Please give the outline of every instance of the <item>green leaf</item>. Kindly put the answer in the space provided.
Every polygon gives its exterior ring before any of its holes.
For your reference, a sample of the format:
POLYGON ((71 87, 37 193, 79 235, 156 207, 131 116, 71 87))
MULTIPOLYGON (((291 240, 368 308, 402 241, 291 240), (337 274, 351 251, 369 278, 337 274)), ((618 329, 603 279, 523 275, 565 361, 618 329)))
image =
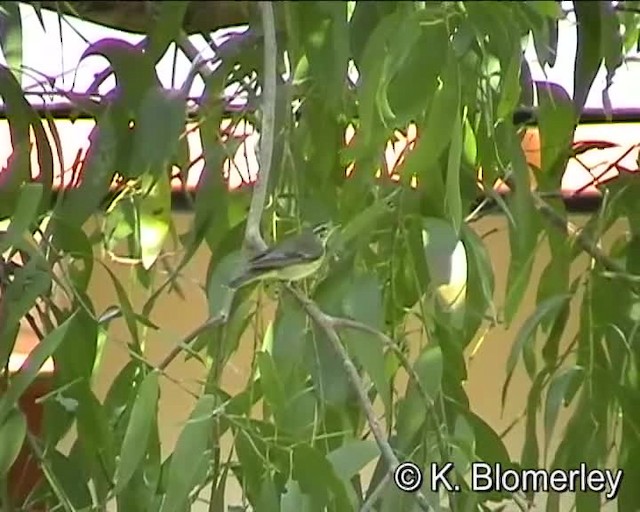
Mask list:
POLYGON ((514 47, 513 52, 507 67, 501 70, 500 91, 500 96, 497 109, 497 120, 510 120, 515 110, 518 105, 521 93, 520 80, 521 62, 523 58, 522 52, 519 47, 514 47))
POLYGON ((369 462, 379 455, 379 449, 375 441, 371 440, 352 440, 327 454, 327 459, 331 464, 336 475, 346 483, 359 473, 369 462))
POLYGON ((614 7, 611 3, 603 2, 602 5, 601 52, 604 59, 605 68, 607 72, 606 77, 606 84, 602 94, 604 107, 609 115, 611 107, 608 92, 609 89, 612 84, 614 75, 616 71, 623 63, 624 54, 623 51, 623 38, 621 33, 620 20, 614 7))
POLYGON ((91 475, 98 500, 104 500, 111 490, 115 467, 114 434, 110 428, 105 409, 90 388, 90 383, 85 381, 77 384, 70 389, 78 403, 78 408, 76 412, 76 424, 79 446, 88 471, 91 475))
MULTIPOLYGON (((447 58, 448 36, 445 24, 441 23, 420 22, 420 12, 414 17, 406 16, 404 24, 421 25, 418 39, 404 47, 400 47, 396 53, 403 52, 401 65, 394 65, 394 75, 388 78, 385 93, 388 104, 395 117, 394 125, 403 130, 408 122, 414 122, 423 115, 438 85, 438 77, 447 58), (421 80, 414 80, 417 75, 421 76, 421 80)), ((401 44, 400 38, 394 38, 394 44, 401 44)), ((404 34, 402 27, 399 34, 404 34)), ((388 54, 387 59, 392 55, 388 54)))
POLYGON ((302 44, 308 64, 309 75, 313 86, 309 90, 308 95, 315 95, 317 90, 325 105, 337 112, 341 111, 342 100, 344 93, 344 83, 347 77, 347 69, 349 58, 349 36, 346 13, 347 7, 345 2, 328 2, 326 3, 293 3, 294 9, 298 14, 299 33, 302 37, 302 44))
POLYGON ((513 167, 513 182, 515 189, 508 202, 509 235, 511 252, 511 257, 508 273, 504 311, 504 318, 506 325, 510 325, 521 303, 528 285, 532 267, 536 252, 540 227, 530 190, 529 166, 526 161, 519 139, 515 133, 512 126, 504 126, 502 131, 497 133, 501 138, 500 142, 504 145, 513 167))
POLYGON ((333 495, 338 510, 349 510, 349 504, 344 484, 336 475, 331 464, 323 454, 309 445, 301 444, 294 448, 293 455, 293 467, 292 476, 298 483, 303 492, 312 496, 317 499, 320 503, 326 503, 330 497, 329 494, 333 495))
POLYGON ((305 337, 307 325, 307 318, 297 301, 287 295, 280 298, 273 328, 273 340, 271 351, 274 363, 281 381, 287 385, 303 361, 305 350, 305 337))
POLYGON ((421 353, 414 363, 414 368, 417 375, 419 377, 422 388, 429 398, 434 402, 440 392, 443 373, 443 362, 442 350, 436 346, 427 346, 421 353))
POLYGON ((0 444, 0 478, 4 479, 21 451, 26 434, 27 424, 23 412, 14 407, 8 414, 4 421, 0 426, 0 438, 2 441, 0 444))
POLYGON ((65 218, 56 217, 51 219, 50 223, 52 236, 52 245, 57 248, 59 252, 68 256, 71 260, 66 270, 73 284, 77 290, 83 293, 86 292, 88 286, 91 279, 94 265, 94 257, 92 245, 84 231, 73 222, 65 218))
POLYGON ((7 68, 0 65, 0 95, 4 101, 4 110, 9 126, 12 151, 0 187, 0 218, 12 215, 17 195, 17 190, 23 183, 32 181, 31 154, 32 148, 30 130, 33 130, 35 137, 39 177, 35 180, 43 185, 43 196, 40 203, 48 209, 53 179, 53 160, 49 138, 45 132, 40 118, 25 98, 21 85, 7 68))
POLYGON ((468 117, 464 117, 463 134, 463 156, 465 162, 475 168, 478 156, 478 150, 476 137, 468 117))
POLYGON ((93 500, 88 485, 88 478, 82 470, 81 466, 75 458, 72 453, 66 456, 56 449, 50 449, 47 454, 47 461, 50 464, 51 470, 60 486, 62 491, 69 502, 76 510, 85 510, 90 509, 93 505, 93 500))
POLYGON ((97 353, 98 329, 97 323, 91 311, 82 308, 75 313, 75 320, 70 326, 67 335, 69 339, 83 339, 82 343, 66 343, 59 346, 54 355, 55 369, 62 384, 69 384, 81 380, 90 382, 93 374, 97 353))
POLYGON ((63 323, 57 327, 40 341, 29 354, 19 371, 12 377, 5 393, 0 399, 0 421, 4 421, 8 414, 19 398, 35 380, 38 376, 43 365, 53 354, 61 343, 66 339, 69 328, 76 319, 76 312, 63 323))
POLYGON ((28 183, 23 185, 19 195, 19 199, 9 225, 6 231, 0 239, 0 253, 4 253, 11 248, 20 239, 24 236, 25 232, 31 233, 33 223, 37 220, 38 210, 43 193, 43 188, 41 184, 35 183, 28 183))
POLYGON ((461 159, 462 153, 463 127, 466 120, 466 108, 462 116, 456 111, 454 113, 455 119, 452 131, 447 167, 445 210, 446 217, 450 220, 457 235, 459 235, 463 219, 462 204, 460 185, 461 159))
POLYGON ((566 406, 566 394, 569 387, 575 379, 580 378, 583 374, 584 368, 577 366, 561 369, 553 376, 549 384, 545 402, 544 417, 545 445, 545 454, 548 450, 550 441, 551 442, 559 411, 561 406, 566 406))
POLYGON ((284 410, 286 402, 285 390, 279 376, 273 360, 268 352, 261 351, 256 354, 256 360, 258 368, 261 385, 266 399, 273 412, 277 424, 286 428, 282 421, 282 413, 284 410))
POLYGON ((534 1, 528 1, 527 4, 537 11, 541 16, 548 17, 554 19, 561 19, 565 18, 565 16, 561 6, 561 3, 555 0, 536 0, 534 1))
MULTIPOLYGON (((359 331, 352 330, 344 335, 345 342, 349 350, 362 365, 372 380, 376 390, 382 400, 386 411, 390 411, 391 403, 391 392, 390 383, 385 370, 385 347, 382 342, 377 336, 359 331)), ((374 275, 359 275, 354 278, 346 292, 343 301, 343 311, 346 316, 369 326, 379 331, 383 328, 383 321, 384 313, 379 281, 374 275)))
POLYGON ((209 279, 207 287, 207 295, 209 303, 209 312, 212 317, 216 317, 221 314, 226 315, 229 313, 233 296, 233 290, 229 288, 228 283, 235 277, 245 261, 242 251, 238 250, 225 255, 222 259, 216 266, 209 279))
POLYGON ((313 510, 310 504, 310 500, 302 491, 298 483, 294 480, 289 480, 287 483, 285 492, 281 500, 281 505, 280 512, 309 512, 313 510))
POLYGON ((441 390, 444 367, 444 363, 442 349, 437 346, 430 345, 424 348, 413 366, 421 387, 430 403, 425 404, 422 393, 420 393, 415 382, 411 379, 408 384, 404 399, 400 403, 396 427, 400 444, 400 451, 405 449, 426 419, 433 404, 441 390))
POLYGON ((404 66, 406 61, 421 35, 421 28, 418 20, 416 16, 405 16, 401 22, 396 34, 391 40, 384 54, 384 64, 381 78, 376 96, 377 98, 376 103, 381 119, 387 123, 396 121, 396 115, 391 108, 388 97, 388 86, 391 81, 404 66))
POLYGON ((177 39, 180 33, 187 8, 190 3, 182 1, 166 1, 153 6, 153 8, 158 10, 153 27, 149 32, 149 36, 148 43, 145 49, 145 54, 155 66, 166 52, 170 44, 177 39))
POLYGON ((603 16, 606 2, 589 2, 573 1, 577 24, 577 47, 575 59, 573 97, 576 112, 580 113, 586 101, 592 85, 603 59, 601 45, 603 29, 603 16))
POLYGON ((546 369, 538 374, 534 380, 528 395, 526 413, 525 440, 522 451, 521 460, 522 466, 526 468, 539 467, 539 450, 537 428, 538 411, 545 378, 546 378, 546 369))
POLYGON ((14 74, 18 83, 21 83, 23 54, 22 43, 23 36, 22 29, 22 23, 20 11, 19 2, 13 1, 4 1, 0 3, 0 14, 1 18, 0 25, 0 47, 7 64, 14 74))
POLYGON ((556 84, 545 82, 535 82, 539 106, 538 113, 538 124, 540 136, 541 156, 541 171, 538 176, 538 182, 543 185, 549 190, 555 190, 560 188, 562 179, 573 140, 576 118, 573 103, 564 88, 556 84))
POLYGON ((142 179, 143 195, 138 199, 139 231, 139 236, 142 264, 145 270, 150 269, 160 255, 171 225, 171 188, 168 173, 161 173, 155 178, 149 175, 144 175, 142 179))
POLYGON ((495 284, 493 268, 491 262, 487 249, 482 239, 471 229, 464 224, 462 232, 462 239, 466 249, 467 256, 469 263, 469 273, 468 306, 471 311, 471 315, 482 315, 489 307, 491 316, 495 319, 496 313, 494 299, 495 284), (478 286, 474 285, 477 281, 478 286))
POLYGON ((385 48, 396 34, 399 24, 403 18, 400 12, 396 11, 382 19, 371 33, 368 39, 362 55, 362 61, 359 65, 360 81, 358 88, 358 113, 360 122, 359 139, 363 147, 368 147, 373 133, 373 129, 378 119, 376 106, 380 85, 383 79, 385 59, 380 57, 386 54, 385 48))
POLYGON ((141 385, 134 403, 130 418, 120 452, 120 458, 115 477, 115 494, 121 493, 144 459, 149 443, 150 436, 153 425, 156 420, 159 394, 158 372, 152 371, 146 376, 141 385))
POLYGON ((519 330, 513 343, 506 365, 507 376, 502 391, 502 407, 504 407, 506 396, 511 378, 516 365, 525 347, 535 339, 535 334, 538 327, 544 318, 557 314, 560 309, 572 296, 568 294, 562 294, 550 298, 539 304, 533 314, 527 319, 519 330))
POLYGON ((154 67, 154 62, 146 57, 145 53, 133 44, 118 38, 104 38, 90 44, 80 57, 80 62, 91 56, 102 56, 108 60, 113 71, 118 89, 122 94, 114 106, 114 115, 127 125, 132 113, 136 111, 142 99, 158 82, 154 67))
POLYGON ((140 341, 136 316, 133 310, 133 307, 127 293, 122 284, 110 268, 100 260, 98 260, 111 278, 118 298, 119 306, 132 339, 133 346, 140 350, 140 341))
POLYGON ((452 112, 457 112, 459 108, 459 74, 458 63, 454 51, 450 49, 447 58, 447 64, 440 77, 440 82, 433 96, 427 117, 423 125, 419 127, 419 137, 414 148, 407 156, 404 162, 399 168, 401 179, 408 183, 413 176, 420 174, 429 185, 428 191, 429 198, 433 198, 433 207, 437 213, 441 208, 437 206, 442 203, 441 197, 444 197, 444 186, 441 171, 438 165, 439 158, 449 145, 456 117, 451 115, 452 112))
POLYGON ((186 111, 186 99, 180 91, 168 91, 160 87, 153 87, 144 95, 137 114, 134 130, 132 153, 129 168, 129 177, 137 177, 148 173, 153 176, 157 176, 166 170, 178 148, 179 138, 185 129, 186 111))
POLYGON ((172 455, 167 484, 166 496, 160 512, 182 512, 187 504, 188 494, 201 483, 200 467, 209 447, 211 435, 211 424, 217 400, 215 396, 206 394, 199 398, 186 424, 182 430, 177 441, 172 455))
POLYGON ((96 120, 96 124, 89 136, 89 148, 79 171, 82 180, 79 186, 65 190, 60 210, 57 214, 67 222, 76 226, 82 226, 89 217, 94 213, 108 192, 114 176, 117 147, 116 133, 111 112, 108 110, 96 120))

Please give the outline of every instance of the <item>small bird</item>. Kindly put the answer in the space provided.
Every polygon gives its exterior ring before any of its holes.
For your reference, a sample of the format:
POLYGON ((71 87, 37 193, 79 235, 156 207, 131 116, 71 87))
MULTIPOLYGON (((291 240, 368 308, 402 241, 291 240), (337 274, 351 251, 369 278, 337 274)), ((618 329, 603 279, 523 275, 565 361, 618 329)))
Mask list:
POLYGON ((318 271, 322 264, 326 253, 326 243, 337 227, 330 222, 317 225, 314 229, 308 228, 303 229, 301 233, 285 239, 281 242, 252 257, 243 269, 241 274, 229 281, 229 287, 235 289, 255 281, 271 279, 285 281, 294 281, 303 279, 318 271))

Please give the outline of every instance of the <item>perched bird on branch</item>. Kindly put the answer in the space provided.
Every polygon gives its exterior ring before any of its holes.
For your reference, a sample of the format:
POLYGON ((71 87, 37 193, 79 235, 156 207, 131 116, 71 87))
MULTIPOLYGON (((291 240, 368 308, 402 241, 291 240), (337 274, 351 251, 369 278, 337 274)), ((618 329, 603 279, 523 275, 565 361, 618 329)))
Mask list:
POLYGON ((310 276, 319 270, 326 254, 326 244, 332 233, 338 228, 330 223, 324 223, 312 228, 306 228, 300 233, 286 239, 249 259, 245 266, 241 267, 241 273, 230 281, 229 287, 236 289, 255 281, 266 280, 297 281, 310 276))

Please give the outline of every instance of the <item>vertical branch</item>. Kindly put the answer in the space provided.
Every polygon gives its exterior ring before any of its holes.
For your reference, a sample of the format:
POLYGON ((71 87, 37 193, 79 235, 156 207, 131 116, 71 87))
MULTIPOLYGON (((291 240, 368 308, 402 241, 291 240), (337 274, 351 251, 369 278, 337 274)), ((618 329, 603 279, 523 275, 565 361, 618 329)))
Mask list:
POLYGON ((260 1, 259 5, 261 12, 264 36, 264 72, 262 100, 262 119, 260 131, 259 154, 259 169, 254 188, 247 223, 245 235, 245 249, 256 251, 264 250, 266 246, 260 232, 260 223, 265 204, 272 158, 274 141, 274 131, 276 92, 276 65, 277 49, 275 33, 275 23, 272 3, 267 1, 260 1))

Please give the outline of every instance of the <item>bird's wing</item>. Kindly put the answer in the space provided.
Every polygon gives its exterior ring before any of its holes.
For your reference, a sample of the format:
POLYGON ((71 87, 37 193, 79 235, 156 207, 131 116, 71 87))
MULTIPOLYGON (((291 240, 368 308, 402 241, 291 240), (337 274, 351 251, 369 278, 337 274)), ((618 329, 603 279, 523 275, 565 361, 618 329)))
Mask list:
POLYGON ((249 264, 252 269, 257 270, 270 270, 276 268, 280 268, 297 263, 312 261, 318 258, 317 254, 311 254, 307 251, 290 248, 284 248, 282 249, 276 248, 259 254, 250 260, 249 264))
POLYGON ((274 268, 280 268, 297 263, 301 263, 309 261, 313 261, 322 256, 322 245, 315 238, 312 233, 305 233, 293 239, 286 239, 281 243, 253 257, 249 262, 250 267, 255 270, 270 270, 274 268))

